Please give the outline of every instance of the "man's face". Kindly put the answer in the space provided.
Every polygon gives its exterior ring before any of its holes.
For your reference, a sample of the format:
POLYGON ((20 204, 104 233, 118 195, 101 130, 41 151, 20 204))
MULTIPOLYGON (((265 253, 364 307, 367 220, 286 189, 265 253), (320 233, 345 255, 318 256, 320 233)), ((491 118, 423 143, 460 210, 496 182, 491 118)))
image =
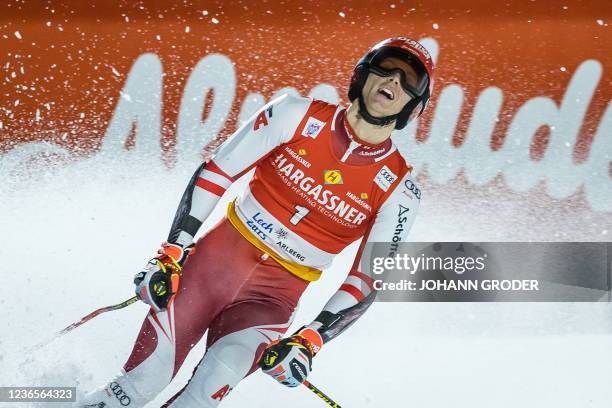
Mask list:
MULTIPOLYGON (((370 114, 376 117, 382 117, 396 114, 400 112, 403 108, 412 98, 401 86, 400 72, 394 72, 391 76, 383 77, 370 72, 362 90, 364 101, 370 114)), ((410 65, 398 58, 389 57, 382 61, 379 66, 387 70, 400 69, 404 72, 407 82, 414 87, 416 87, 417 79, 417 75, 414 69, 410 65)))

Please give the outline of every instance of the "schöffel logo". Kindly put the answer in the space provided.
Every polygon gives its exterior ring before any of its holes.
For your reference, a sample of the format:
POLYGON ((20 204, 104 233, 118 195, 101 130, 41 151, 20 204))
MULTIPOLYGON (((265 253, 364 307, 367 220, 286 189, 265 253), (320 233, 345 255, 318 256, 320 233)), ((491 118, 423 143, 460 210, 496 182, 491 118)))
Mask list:
POLYGON ((396 254, 399 247, 399 242, 401 241, 403 234, 405 230, 405 224, 408 220, 408 214, 410 210, 409 208, 399 204, 398 208, 397 223, 391 241, 390 249, 388 257, 392 257, 396 254))
POLYGON ((109 388, 122 406, 129 406, 131 402, 131 398, 125 393, 120 385, 116 382, 112 382, 109 384, 109 388))

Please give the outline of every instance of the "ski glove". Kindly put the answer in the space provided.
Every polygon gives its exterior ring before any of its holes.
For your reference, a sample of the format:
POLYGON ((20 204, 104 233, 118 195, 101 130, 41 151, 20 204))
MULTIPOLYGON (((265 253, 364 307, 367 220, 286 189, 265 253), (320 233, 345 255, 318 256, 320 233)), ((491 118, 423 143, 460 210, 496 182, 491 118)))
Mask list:
POLYGON ((134 276, 135 292, 139 299, 148 304, 157 312, 166 308, 170 300, 177 292, 183 264, 193 247, 193 244, 186 247, 177 244, 163 243, 161 248, 158 251, 159 255, 149 261, 142 271, 141 271, 134 276))
POLYGON ((262 354, 259 364, 263 372, 271 376, 281 383, 289 387, 295 387, 303 383, 306 379, 312 368, 312 358, 317 354, 321 347, 323 342, 321 336, 316 330, 307 327, 301 329, 291 337, 275 341, 269 344, 262 354))

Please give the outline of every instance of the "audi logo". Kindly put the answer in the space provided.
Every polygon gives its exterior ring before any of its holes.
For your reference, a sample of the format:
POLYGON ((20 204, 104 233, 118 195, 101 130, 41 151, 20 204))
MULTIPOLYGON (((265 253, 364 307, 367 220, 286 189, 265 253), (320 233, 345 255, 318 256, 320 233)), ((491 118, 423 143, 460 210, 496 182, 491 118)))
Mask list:
POLYGON ((420 200, 421 198, 421 192, 419 188, 417 188, 415 184, 410 180, 405 180, 405 186, 408 190, 412 191, 416 198, 420 200))
POLYGON ((110 390, 111 390, 122 406, 126 406, 130 405, 131 401, 130 397, 126 394, 125 393, 120 385, 116 382, 111 382, 109 385, 110 390))

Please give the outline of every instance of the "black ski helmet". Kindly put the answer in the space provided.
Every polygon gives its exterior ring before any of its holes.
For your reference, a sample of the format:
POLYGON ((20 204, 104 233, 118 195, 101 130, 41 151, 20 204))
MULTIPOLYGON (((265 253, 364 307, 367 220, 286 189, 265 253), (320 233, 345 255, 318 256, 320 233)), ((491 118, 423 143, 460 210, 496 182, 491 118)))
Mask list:
POLYGON ((359 112, 366 121, 373 124, 383 126, 388 124, 395 120, 395 129, 403 129, 409 121, 421 115, 425 108, 432 93, 434 74, 434 63, 427 49, 417 41, 406 37, 393 37, 382 41, 374 46, 359 60, 354 69, 349 88, 348 95, 350 101, 359 100, 359 112), (400 58, 411 66, 416 72, 419 80, 417 97, 410 100, 398 114, 378 118, 373 116, 368 112, 363 99, 362 90, 372 65, 376 65, 385 59, 390 57, 400 58))

